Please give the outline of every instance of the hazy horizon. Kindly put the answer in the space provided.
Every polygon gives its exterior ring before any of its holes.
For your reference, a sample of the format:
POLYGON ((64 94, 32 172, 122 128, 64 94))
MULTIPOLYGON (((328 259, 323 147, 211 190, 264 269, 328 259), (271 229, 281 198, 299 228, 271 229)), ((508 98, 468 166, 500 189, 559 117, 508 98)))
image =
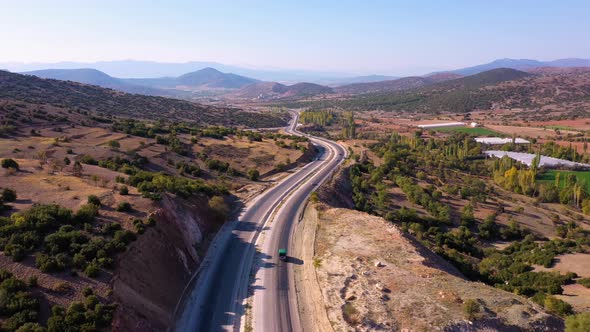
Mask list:
POLYGON ((196 1, 174 1, 164 4, 148 3, 136 0, 121 2, 110 0, 93 3, 60 0, 51 2, 37 1, 11 2, 4 5, 4 18, 0 24, 0 36, 5 46, 0 56, 0 63, 20 63, 93 62, 126 59, 178 63, 197 61, 261 69, 302 70, 347 73, 358 75, 374 74, 404 76, 471 66, 503 58, 550 60, 562 58, 590 58, 590 45, 584 42, 590 23, 584 16, 590 9, 590 3, 582 1, 555 2, 551 1, 489 2, 457 1, 449 4, 426 0, 407 3, 378 0, 370 4, 351 1, 338 1, 283 3, 255 1, 237 5, 226 2, 196 1))

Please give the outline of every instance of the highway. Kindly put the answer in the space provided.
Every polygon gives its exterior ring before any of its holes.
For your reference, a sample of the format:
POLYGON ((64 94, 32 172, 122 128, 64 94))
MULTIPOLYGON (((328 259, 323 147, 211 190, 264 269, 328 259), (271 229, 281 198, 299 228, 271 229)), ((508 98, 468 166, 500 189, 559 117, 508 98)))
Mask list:
POLYGON ((288 197, 278 210, 272 224, 269 229, 265 231, 263 242, 260 249, 261 256, 265 258, 262 264, 271 268, 260 268, 256 274, 254 286, 253 313, 253 331, 301 331, 293 273, 293 265, 298 264, 312 264, 312 262, 303 262, 298 257, 288 256, 285 262, 278 259, 278 249, 283 248, 288 248, 288 253, 293 252, 291 241, 294 224, 298 222, 308 197, 319 185, 329 177, 346 155, 346 150, 341 146, 331 141, 323 139, 310 138, 314 144, 321 145, 325 152, 320 159, 324 161, 317 171, 288 197))
MULTIPOLYGON (((346 150, 334 142, 321 138, 309 137, 312 143, 322 150, 319 158, 309 163, 258 197, 244 208, 237 221, 230 224, 227 236, 220 235, 215 242, 216 247, 210 250, 200 271, 177 313, 176 331, 238 331, 245 315, 244 300, 249 294, 249 289, 254 291, 253 315, 254 331, 298 331, 299 318, 294 295, 294 286, 291 281, 292 265, 304 263, 293 257, 289 257, 287 261, 278 261, 278 248, 288 248, 291 231, 307 198, 316 187, 331 174, 346 155, 346 150), (254 285, 249 285, 251 272, 257 276, 254 285), (260 246, 260 253, 256 254, 256 243, 260 246), (264 237, 259 236, 264 230, 264 237)), ((296 130, 299 114, 293 113, 294 117, 286 131, 291 134, 304 135, 296 130)))

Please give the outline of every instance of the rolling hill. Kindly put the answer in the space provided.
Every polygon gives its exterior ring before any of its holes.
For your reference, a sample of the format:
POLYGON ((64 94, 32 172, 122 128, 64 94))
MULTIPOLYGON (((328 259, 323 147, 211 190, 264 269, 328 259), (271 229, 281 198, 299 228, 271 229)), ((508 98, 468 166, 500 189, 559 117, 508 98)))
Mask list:
POLYGON ((184 74, 178 77, 147 78, 145 79, 124 79, 125 82, 138 85, 147 86, 154 88, 163 89, 192 90, 215 89, 237 89, 250 84, 258 82, 257 80, 250 78, 230 73, 224 73, 212 68, 205 68, 200 70, 184 74))
POLYGON ((309 97, 324 94, 330 94, 334 92, 332 88, 312 83, 299 83, 291 85, 286 85, 275 82, 260 82, 258 83, 250 84, 228 95, 230 97, 250 99, 281 99, 286 98, 309 97))
POLYGON ((282 115, 263 113, 246 112, 236 108, 216 107, 203 105, 187 101, 169 98, 124 93, 96 86, 67 81, 51 79, 44 79, 34 76, 17 74, 4 71, 0 71, 0 99, 4 99, 42 105, 46 104, 79 112, 89 112, 94 114, 98 117, 123 117, 141 119, 175 121, 184 121, 199 125, 223 125, 257 127, 275 127, 286 125, 286 120, 282 115))
MULTIPOLYGON (((490 109, 494 102, 500 101, 503 97, 501 93, 496 92, 492 88, 500 83, 517 82, 533 77, 532 74, 508 68, 500 68, 465 77, 445 81, 415 88, 388 92, 369 93, 350 96, 344 99, 334 100, 324 100, 315 102, 303 103, 299 106, 326 107, 335 107, 358 110, 418 111, 428 113, 440 113, 449 112, 462 113, 471 111, 475 109, 490 109)), ((419 84, 423 84, 423 80, 416 80, 419 84)))
POLYGON ((190 86, 204 86, 212 88, 218 88, 233 89, 240 88, 246 85, 258 82, 258 80, 230 73, 224 73, 212 68, 206 68, 179 76, 176 80, 179 85, 190 86))
POLYGON ((381 81, 366 83, 359 83, 341 86, 334 89, 336 92, 346 94, 356 94, 377 93, 392 92, 413 89, 449 80, 460 78, 463 77, 459 74, 447 73, 438 73, 440 74, 435 74, 425 77, 408 77, 392 80, 381 81))
POLYGON ((475 66, 448 71, 451 73, 459 74, 464 76, 477 74, 489 70, 501 68, 507 68, 525 71, 540 67, 558 67, 562 68, 575 67, 590 67, 590 59, 579 59, 575 58, 563 59, 559 59, 551 61, 542 61, 530 59, 514 59, 506 58, 492 61, 492 62, 475 66))
POLYGON ((149 95, 169 95, 166 91, 149 87, 131 84, 124 81, 124 80, 112 77, 98 70, 89 68, 84 68, 80 69, 50 69, 25 72, 21 74, 32 75, 42 78, 46 78, 59 80, 76 82, 86 84, 95 85, 130 93, 149 95))
POLYGON ((105 73, 95 69, 86 68, 82 69, 51 69, 25 72, 22 74, 33 75, 42 78, 47 78, 89 84, 131 93, 158 96, 188 96, 186 90, 195 91, 206 89, 237 89, 249 84, 258 82, 257 80, 250 78, 229 73, 224 73, 212 68, 206 68, 176 77, 148 78, 144 79, 123 79, 110 76, 105 73))

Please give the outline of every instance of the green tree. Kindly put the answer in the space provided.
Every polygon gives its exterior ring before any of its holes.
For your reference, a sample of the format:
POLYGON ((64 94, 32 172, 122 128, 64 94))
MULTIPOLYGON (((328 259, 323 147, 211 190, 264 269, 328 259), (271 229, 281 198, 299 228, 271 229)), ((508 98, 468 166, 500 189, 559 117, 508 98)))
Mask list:
POLYGON ((463 309, 465 316, 468 320, 472 320, 476 319, 478 314, 480 311, 480 306, 478 302, 476 300, 472 299, 467 299, 463 304, 463 309))
POLYGON ((132 208, 131 203, 123 201, 125 202, 120 202, 117 206, 116 210, 120 212, 128 212, 132 210, 132 208))
POLYGON ((258 170, 253 168, 247 171, 247 175, 249 179, 253 181, 257 181, 259 178, 260 174, 258 170))
POLYGON ((214 196, 209 200, 208 204, 209 208, 215 213, 216 213, 220 221, 222 221, 226 220, 229 216, 230 211, 229 207, 222 196, 214 196))
POLYGON ((72 171, 74 176, 79 177, 81 177, 83 173, 83 167, 79 161, 76 161, 73 166, 73 167, 72 171))
POLYGON ((99 198, 95 195, 89 195, 87 201, 88 204, 92 204, 98 207, 100 207, 101 206, 101 202, 99 198))
POLYGON ((119 141, 115 140, 111 140, 108 142, 108 146, 113 149, 118 149, 120 148, 120 144, 119 141))
POLYGON ((6 158, 8 159, 3 159, 1 162, 1 167, 6 169, 11 168, 18 170, 19 170, 19 164, 14 160, 10 158, 6 158))
POLYGON ((0 196, 0 202, 13 202, 17 199, 17 195, 15 190, 8 188, 4 188, 0 196))

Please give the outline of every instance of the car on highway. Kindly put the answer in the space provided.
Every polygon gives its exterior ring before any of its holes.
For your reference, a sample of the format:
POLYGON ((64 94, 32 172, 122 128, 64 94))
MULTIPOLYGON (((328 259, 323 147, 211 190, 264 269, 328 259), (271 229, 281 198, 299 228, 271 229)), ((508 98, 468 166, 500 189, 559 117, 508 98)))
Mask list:
POLYGON ((285 261, 287 257, 287 250, 283 248, 281 248, 281 250, 280 248, 278 252, 279 256, 279 259, 285 261))

